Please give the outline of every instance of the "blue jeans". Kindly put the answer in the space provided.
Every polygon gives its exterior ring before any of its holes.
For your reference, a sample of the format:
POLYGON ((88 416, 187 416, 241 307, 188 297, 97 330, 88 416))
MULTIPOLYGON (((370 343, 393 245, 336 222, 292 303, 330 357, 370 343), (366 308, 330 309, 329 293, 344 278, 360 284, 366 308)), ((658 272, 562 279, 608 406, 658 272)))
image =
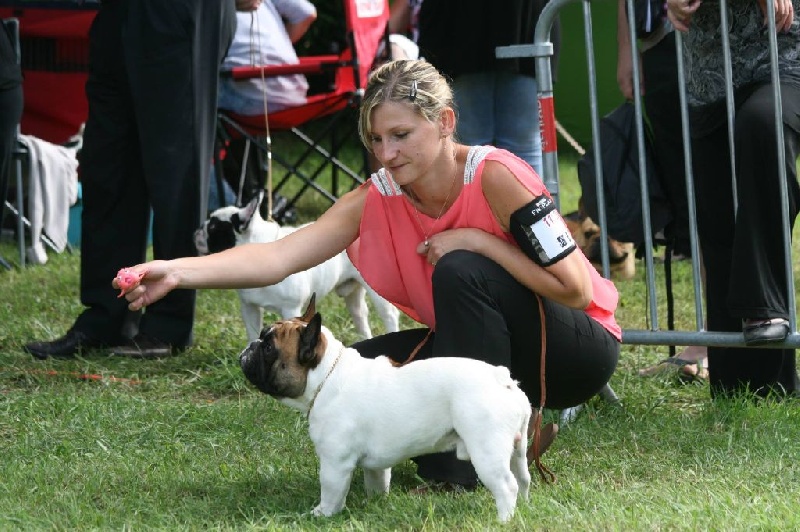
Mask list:
POLYGON ((208 203, 207 209, 209 213, 221 207, 236 204, 236 194, 234 191, 225 179, 222 180, 224 198, 220 199, 219 197, 217 181, 214 167, 212 166, 210 173, 208 203))
POLYGON ((469 145, 479 145, 490 144, 508 150, 527 162, 541 175, 542 169, 542 157, 536 80, 532 77, 508 72, 491 71, 458 76, 453 83, 454 97, 458 113, 457 137, 463 143, 469 145))

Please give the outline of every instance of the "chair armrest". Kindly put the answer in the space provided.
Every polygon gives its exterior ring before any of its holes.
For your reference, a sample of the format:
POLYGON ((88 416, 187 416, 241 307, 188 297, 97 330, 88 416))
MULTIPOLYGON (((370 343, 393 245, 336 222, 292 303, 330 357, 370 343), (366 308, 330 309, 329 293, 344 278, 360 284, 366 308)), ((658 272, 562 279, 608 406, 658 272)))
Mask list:
POLYGON ((260 66, 244 66, 225 69, 220 71, 220 76, 230 78, 237 80, 259 78, 263 75, 266 77, 297 74, 312 74, 328 72, 346 64, 339 55, 326 55, 324 56, 312 56, 300 57, 300 62, 296 64, 268 65, 260 66))

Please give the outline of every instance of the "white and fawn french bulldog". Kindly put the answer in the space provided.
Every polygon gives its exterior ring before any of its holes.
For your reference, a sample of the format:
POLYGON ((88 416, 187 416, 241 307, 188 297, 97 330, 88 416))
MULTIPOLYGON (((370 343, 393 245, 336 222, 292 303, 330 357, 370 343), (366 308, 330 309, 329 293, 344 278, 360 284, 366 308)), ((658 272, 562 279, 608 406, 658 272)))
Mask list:
POLYGON ((527 498, 531 479, 526 458, 526 437, 532 411, 529 401, 505 368, 468 358, 444 357, 419 360, 397 368, 386 356, 368 360, 351 348, 346 348, 323 324, 312 299, 303 317, 278 322, 268 328, 240 354, 240 364, 247 379, 260 390, 287 405, 307 414, 310 435, 320 462, 321 502, 311 511, 315 515, 333 516, 344 507, 354 469, 361 466, 367 495, 389 492, 391 466, 401 461, 424 454, 454 450, 460 459, 471 460, 481 481, 494 496, 500 521, 506 522, 513 516, 518 495, 527 498))
MULTIPOLYGON (((376 293, 367 285, 346 254, 342 252, 329 260, 308 270, 291 275, 278 284, 258 288, 238 289, 240 307, 249 341, 257 339, 263 326, 263 309, 275 312, 285 319, 300 315, 313 293, 322 297, 333 290, 342 297, 353 320, 357 334, 363 338, 372 338, 372 333, 368 319, 368 308, 365 295, 369 294, 374 307, 381 319, 387 332, 399 331, 399 310, 376 293)), ((280 226, 277 222, 264 220, 259 213, 260 197, 256 197, 244 207, 228 206, 216 209, 195 233, 195 247, 201 255, 218 252, 241 244, 258 242, 263 243, 274 241, 295 231, 300 227, 280 226)))

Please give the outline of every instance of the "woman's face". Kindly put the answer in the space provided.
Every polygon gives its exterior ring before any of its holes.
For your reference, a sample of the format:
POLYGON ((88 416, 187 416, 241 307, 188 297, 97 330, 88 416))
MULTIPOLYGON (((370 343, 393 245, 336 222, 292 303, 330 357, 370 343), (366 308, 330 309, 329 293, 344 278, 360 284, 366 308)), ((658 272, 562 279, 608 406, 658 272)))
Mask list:
POLYGON ((384 102, 373 109, 371 116, 371 148, 375 156, 388 171, 399 185, 409 184, 428 171, 441 150, 441 126, 430 122, 416 112, 411 105, 400 102, 384 102))

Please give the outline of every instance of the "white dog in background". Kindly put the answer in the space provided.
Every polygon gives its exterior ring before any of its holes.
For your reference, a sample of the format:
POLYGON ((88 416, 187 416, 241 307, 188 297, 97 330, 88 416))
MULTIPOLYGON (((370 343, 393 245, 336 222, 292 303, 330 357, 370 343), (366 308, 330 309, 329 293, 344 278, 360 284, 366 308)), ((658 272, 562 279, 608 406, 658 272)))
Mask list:
MULTIPOLYGON (((314 292, 320 298, 332 291, 342 297, 353 320, 357 334, 363 338, 371 338, 372 334, 368 319, 368 308, 365 296, 368 294, 388 333, 399 331, 399 310, 381 297, 368 286, 347 256, 343 251, 329 260, 308 270, 291 275, 279 283, 270 286, 237 290, 240 300, 241 311, 249 341, 257 339, 263 326, 263 309, 274 312, 287 319, 301 315, 314 292)), ((257 242, 270 242, 296 231, 298 227, 281 226, 275 222, 263 220, 259 212, 260 197, 256 197, 245 207, 228 206, 216 209, 195 233, 195 245, 200 255, 218 252, 241 244, 257 242)))

